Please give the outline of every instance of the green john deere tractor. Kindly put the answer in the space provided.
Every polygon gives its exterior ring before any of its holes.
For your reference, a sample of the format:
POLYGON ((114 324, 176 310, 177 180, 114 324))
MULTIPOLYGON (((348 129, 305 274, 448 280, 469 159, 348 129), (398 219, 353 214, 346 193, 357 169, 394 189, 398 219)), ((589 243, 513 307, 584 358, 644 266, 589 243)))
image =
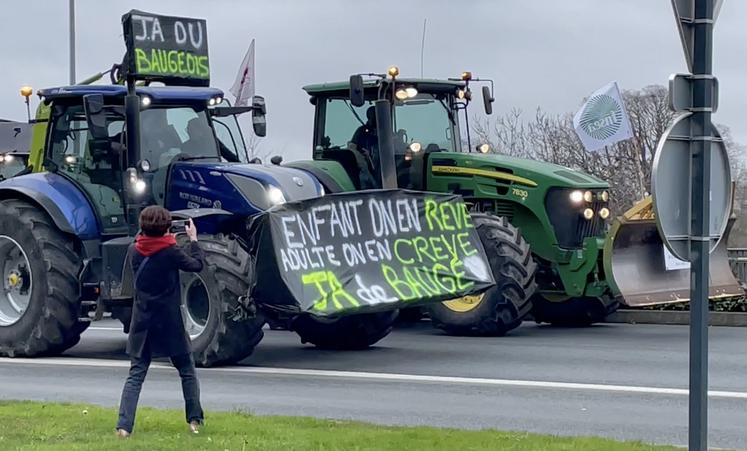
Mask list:
MULTIPOLYGON (((470 83, 480 82, 466 72, 461 79, 438 80, 398 78, 398 68, 392 67, 388 73, 366 78, 354 76, 347 82, 317 84, 304 87, 315 107, 313 161, 292 162, 288 165, 313 173, 330 193, 375 188, 375 178, 370 176, 377 164, 374 105, 376 99, 387 98, 393 103, 393 133, 398 187, 410 189, 461 194, 484 222, 498 223, 500 227, 482 228, 476 223, 483 236, 492 267, 501 267, 496 287, 477 297, 461 298, 434 305, 427 310, 435 325, 451 334, 484 335, 501 335, 518 326, 530 312, 536 321, 560 324, 589 324, 601 320, 618 307, 618 301, 610 293, 602 259, 608 215, 609 187, 606 182, 584 173, 548 163, 490 154, 485 145, 473 149, 463 144, 459 117, 471 98, 470 83)), ((491 113, 493 99, 491 89, 484 85, 483 95, 486 112, 491 113)))

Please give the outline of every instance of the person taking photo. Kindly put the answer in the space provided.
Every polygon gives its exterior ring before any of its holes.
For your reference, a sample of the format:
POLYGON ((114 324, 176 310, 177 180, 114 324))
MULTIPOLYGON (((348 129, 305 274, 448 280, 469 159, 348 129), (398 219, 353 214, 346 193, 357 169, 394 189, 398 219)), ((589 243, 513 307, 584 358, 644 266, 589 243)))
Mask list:
POLYGON ((139 219, 140 232, 130 253, 133 274, 134 294, 133 310, 126 350, 131 360, 130 370, 122 392, 116 432, 119 437, 126 438, 133 432, 137 406, 142 386, 152 359, 156 357, 168 357, 179 372, 185 404, 186 419, 191 433, 198 433, 204 417, 200 402, 200 390, 191 349, 191 343, 184 326, 181 309, 181 296, 179 271, 200 272, 204 265, 204 255, 197 242, 197 230, 190 219, 185 231, 191 242, 183 248, 178 247, 174 235, 170 233, 172 218, 169 211, 159 206, 149 206, 142 210, 139 219))

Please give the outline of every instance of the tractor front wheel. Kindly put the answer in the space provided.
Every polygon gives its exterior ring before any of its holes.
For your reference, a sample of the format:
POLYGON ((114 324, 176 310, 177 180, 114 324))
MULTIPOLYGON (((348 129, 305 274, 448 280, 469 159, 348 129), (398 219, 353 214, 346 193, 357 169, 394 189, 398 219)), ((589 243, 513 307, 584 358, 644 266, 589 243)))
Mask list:
POLYGON ((73 246, 73 239, 58 230, 49 216, 37 206, 21 200, 10 199, 0 202, 0 264, 2 291, 0 295, 0 355, 12 357, 58 354, 75 345, 89 323, 79 321, 80 310, 78 276, 83 262, 73 246))
POLYGON ((529 246, 520 233, 505 217, 497 217, 485 214, 472 214, 472 221, 486 252, 496 285, 479 295, 465 297, 430 305, 428 311, 435 327, 439 328, 451 335, 486 336, 501 336, 518 327, 531 309, 531 299, 536 288, 535 275, 537 266, 532 257, 529 246))
POLYGON ((291 322, 291 329, 300 336, 302 343, 310 343, 321 349, 342 350, 358 350, 368 348, 389 334, 392 329, 398 315, 398 310, 387 312, 352 315, 338 318, 324 318, 306 314, 300 315, 291 322))
POLYGON ((249 254, 241 248, 238 242, 223 235, 208 235, 199 237, 200 245, 206 256, 206 265, 200 273, 181 273, 182 313, 186 329, 192 342, 193 355, 198 366, 207 367, 237 362, 249 356, 263 337, 264 319, 259 311, 247 315, 247 307, 240 302, 253 284, 255 275, 253 261, 249 254))

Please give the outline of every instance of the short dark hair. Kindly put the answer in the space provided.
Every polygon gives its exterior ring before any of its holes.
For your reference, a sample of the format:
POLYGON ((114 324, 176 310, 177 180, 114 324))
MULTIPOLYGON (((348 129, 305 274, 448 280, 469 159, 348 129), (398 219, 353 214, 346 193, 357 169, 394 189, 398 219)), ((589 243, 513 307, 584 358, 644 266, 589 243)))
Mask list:
POLYGON ((170 212, 164 208, 159 206, 147 206, 141 213, 139 217, 139 225, 142 232, 145 236, 157 237, 165 235, 168 231, 171 225, 172 219, 170 212))

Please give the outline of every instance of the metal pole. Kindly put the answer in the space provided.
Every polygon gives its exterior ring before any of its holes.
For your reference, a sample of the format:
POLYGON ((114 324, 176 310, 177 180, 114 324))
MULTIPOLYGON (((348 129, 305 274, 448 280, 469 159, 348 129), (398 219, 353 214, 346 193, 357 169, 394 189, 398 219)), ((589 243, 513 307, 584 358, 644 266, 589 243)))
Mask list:
POLYGON ((126 164, 122 168, 122 174, 126 205, 126 212, 130 235, 134 235, 138 229, 138 219, 141 205, 137 202, 131 191, 132 187, 129 182, 126 169, 135 165, 140 157, 140 99, 136 91, 136 83, 134 78, 128 76, 126 81, 127 89, 127 94, 125 97, 125 116, 126 134, 127 154, 125 160, 126 164))
POLYGON ((708 293, 709 289, 710 215, 710 161, 712 133, 711 110, 713 105, 712 72, 713 0, 695 0, 693 69, 694 81, 692 90, 693 112, 691 130, 692 185, 691 200, 691 237, 690 246, 691 256, 690 349, 689 409, 689 450, 694 451, 707 451, 708 363, 708 293))
POLYGON ((69 0, 69 79, 70 85, 74 85, 76 76, 75 59, 75 0, 69 0))
POLYGON ((377 132, 379 144, 378 148, 379 158, 379 168, 381 175, 382 188, 387 189, 397 189, 397 179, 394 149, 391 104, 389 101, 384 99, 375 101, 375 107, 377 126, 377 132))

